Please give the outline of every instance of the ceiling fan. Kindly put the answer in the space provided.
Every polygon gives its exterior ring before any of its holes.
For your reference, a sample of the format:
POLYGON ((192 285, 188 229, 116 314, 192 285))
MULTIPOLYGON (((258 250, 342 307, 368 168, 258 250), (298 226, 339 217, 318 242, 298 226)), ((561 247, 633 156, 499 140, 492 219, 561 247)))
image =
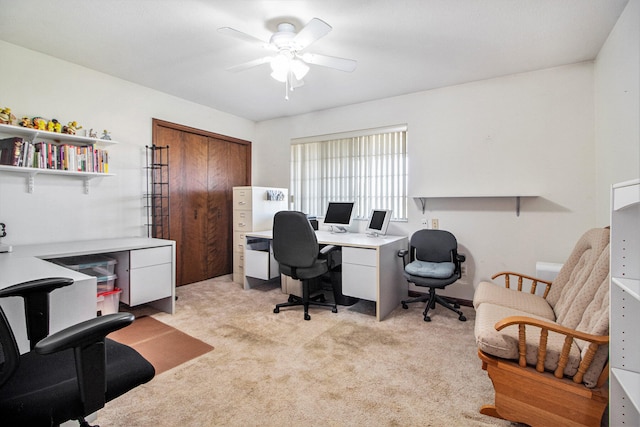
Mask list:
POLYGON ((227 68, 230 71, 240 71, 267 63, 270 63, 272 71, 271 75, 275 80, 285 83, 285 99, 288 99, 288 92, 304 84, 303 79, 309 70, 308 64, 322 66, 348 72, 354 71, 358 63, 354 60, 310 53, 302 51, 331 31, 332 27, 318 18, 314 18, 298 32, 293 24, 285 22, 278 24, 277 29, 268 42, 229 27, 218 28, 218 32, 275 52, 275 54, 263 57, 227 68))

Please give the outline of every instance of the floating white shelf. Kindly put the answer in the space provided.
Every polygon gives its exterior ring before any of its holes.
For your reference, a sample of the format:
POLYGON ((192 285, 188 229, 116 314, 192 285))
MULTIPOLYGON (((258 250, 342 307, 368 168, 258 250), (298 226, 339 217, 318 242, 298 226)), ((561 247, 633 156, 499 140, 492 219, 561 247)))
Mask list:
POLYGON ((108 140, 97 138, 53 132, 4 124, 0 124, 0 133, 5 134, 9 134, 15 136, 20 136, 26 138, 31 141, 33 141, 37 138, 56 141, 63 142, 73 145, 85 146, 94 144, 103 145, 111 145, 118 144, 118 142, 113 140, 108 140))
POLYGON ((433 195, 417 196, 413 196, 414 199, 419 200, 422 206, 422 212, 424 215, 426 208, 426 203, 427 199, 446 198, 515 198, 516 202, 516 215, 519 216, 520 212, 521 198, 525 197, 530 198, 539 197, 538 195, 532 194, 507 195, 497 194, 453 194, 449 195, 441 194, 431 194, 433 195))
POLYGON ((7 172, 26 175, 27 179, 27 190, 29 193, 33 193, 35 185, 35 175, 40 174, 51 175, 74 176, 72 177, 82 178, 84 182, 84 190, 85 194, 89 194, 89 182, 91 179, 108 176, 115 176, 114 174, 106 173, 85 172, 49 169, 32 168, 12 166, 0 165, 0 172, 7 172))

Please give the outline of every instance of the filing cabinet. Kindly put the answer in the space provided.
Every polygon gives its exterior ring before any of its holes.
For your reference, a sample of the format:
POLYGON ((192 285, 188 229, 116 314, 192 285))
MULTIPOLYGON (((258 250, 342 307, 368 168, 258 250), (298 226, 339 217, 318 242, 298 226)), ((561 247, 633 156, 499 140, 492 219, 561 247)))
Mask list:
POLYGON ((275 212, 288 209, 288 190, 284 188, 278 188, 249 186, 233 187, 233 280, 237 283, 244 284, 246 269, 245 247, 246 243, 245 233, 253 231, 263 231, 272 229, 275 212))

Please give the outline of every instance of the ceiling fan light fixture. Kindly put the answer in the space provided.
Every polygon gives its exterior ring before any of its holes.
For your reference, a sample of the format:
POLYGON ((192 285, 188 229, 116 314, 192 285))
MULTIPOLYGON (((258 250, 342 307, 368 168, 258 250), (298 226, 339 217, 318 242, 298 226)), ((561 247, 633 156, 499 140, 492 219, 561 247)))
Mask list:
POLYGON ((301 80, 305 77, 309 70, 309 66, 302 61, 301 60, 289 58, 287 55, 279 54, 271 60, 270 64, 272 70, 271 77, 280 82, 286 82, 290 73, 293 73, 297 80, 301 80))
POLYGON ((305 77, 309 70, 309 66, 302 61, 297 59, 293 59, 290 64, 290 68, 297 80, 301 80, 305 77))

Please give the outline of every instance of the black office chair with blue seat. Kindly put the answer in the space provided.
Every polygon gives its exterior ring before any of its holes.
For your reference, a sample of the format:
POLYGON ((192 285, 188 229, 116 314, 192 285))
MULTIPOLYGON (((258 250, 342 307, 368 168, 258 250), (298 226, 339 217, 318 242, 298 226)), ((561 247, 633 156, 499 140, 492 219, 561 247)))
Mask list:
POLYGON ((460 279, 461 275, 461 265, 466 259, 464 255, 457 252, 457 240, 453 234, 444 230, 426 230, 415 231, 410 240, 409 249, 399 251, 398 256, 403 259, 404 269, 404 275, 407 281, 419 286, 428 287, 430 293, 416 298, 401 301, 402 307, 408 309, 407 304, 417 302, 427 302, 423 313, 424 321, 432 321, 428 313, 430 309, 435 309, 436 303, 458 314, 460 321, 466 321, 466 317, 459 309, 459 305, 435 293, 437 289, 442 289, 460 279), (409 254, 409 262, 406 261, 409 254))
POLYGON ((56 426, 68 420, 77 420, 81 426, 89 426, 84 418, 102 408, 107 402, 152 379, 155 374, 154 367, 134 349, 106 338, 107 334, 131 324, 135 317, 129 313, 117 313, 94 318, 48 335, 48 307, 49 293, 55 289, 73 284, 73 280, 65 278, 47 278, 14 285, 0 290, 0 298, 18 296, 24 299, 28 334, 31 350, 21 355, 16 340, 4 312, 0 306, 0 426, 56 426))
MULTIPOLYGON (((291 277, 302 282, 302 298, 290 294, 288 302, 279 304, 274 309, 274 313, 279 313, 280 308, 294 306, 304 306, 304 320, 310 320, 308 309, 310 305, 330 307, 333 313, 337 313, 337 304, 325 302, 322 293, 311 299, 310 294, 310 281, 319 279, 330 270, 326 258, 320 258, 320 250, 315 233, 305 213, 294 211, 280 211, 275 214, 273 225, 273 251, 274 257, 279 264, 281 274, 291 277)), ((323 256, 333 248, 327 246, 323 251, 323 256)))

